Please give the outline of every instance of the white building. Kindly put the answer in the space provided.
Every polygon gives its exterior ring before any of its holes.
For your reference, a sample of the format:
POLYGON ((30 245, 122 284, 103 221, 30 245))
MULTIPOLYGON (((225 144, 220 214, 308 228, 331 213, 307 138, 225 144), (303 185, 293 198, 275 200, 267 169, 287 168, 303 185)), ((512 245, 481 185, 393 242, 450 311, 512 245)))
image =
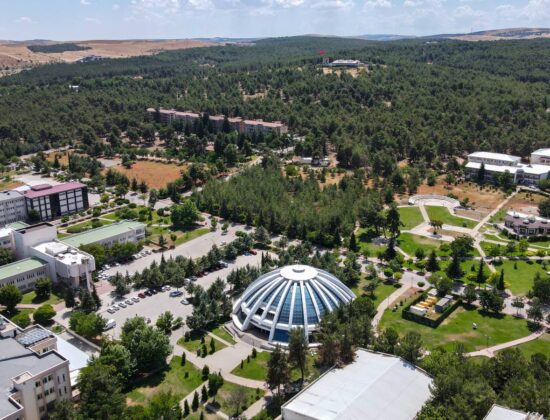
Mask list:
POLYGON ((61 242, 74 247, 79 247, 83 245, 98 244, 109 247, 116 243, 138 242, 145 239, 146 227, 145 223, 130 221, 122 221, 111 224, 79 233, 63 238, 61 242))
POLYGON ((12 284, 16 286, 23 292, 33 289, 36 281, 41 278, 46 277, 50 277, 49 265, 43 260, 34 257, 32 258, 26 258, 4 265, 0 267, 0 287, 10 284, 12 284))
POLYGON ((20 192, 14 190, 10 191, 0 192, 0 228, 8 224, 24 220, 27 218, 27 212, 25 198, 20 192))
POLYGON ((510 155, 498 153, 480 151, 468 155, 468 161, 471 162, 483 163, 486 165, 509 166, 517 166, 521 162, 521 158, 517 156, 510 155))
POLYGON ((332 368, 282 406, 282 420, 317 420, 348 419, 377 420, 381 419, 402 420, 414 419, 423 406, 431 397, 430 387, 432 380, 426 372, 398 357, 359 349, 354 362, 342 368, 332 368))
POLYGON ((531 157, 530 160, 531 164, 533 164, 550 165, 550 148, 542 148, 544 149, 539 149, 531 153, 531 157))
POLYGON ((489 411, 483 420, 544 420, 544 416, 540 414, 536 413, 527 413, 517 410, 510 409, 496 404, 494 404, 489 411))

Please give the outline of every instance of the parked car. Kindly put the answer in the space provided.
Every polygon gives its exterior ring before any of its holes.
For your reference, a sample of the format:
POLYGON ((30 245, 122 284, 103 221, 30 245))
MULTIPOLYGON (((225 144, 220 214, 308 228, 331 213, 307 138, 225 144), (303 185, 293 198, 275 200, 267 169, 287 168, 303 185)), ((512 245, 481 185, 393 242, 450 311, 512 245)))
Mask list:
POLYGON ((228 263, 224 261, 219 261, 219 265, 223 268, 227 268, 228 267, 228 263))
POLYGON ((126 299, 125 302, 125 304, 129 305, 133 305, 135 303, 130 299, 126 299))
POLYGON ((189 305, 190 302, 185 298, 184 298, 179 302, 184 305, 189 305))
POLYGON ((116 325, 116 321, 113 319, 109 319, 106 323, 105 328, 104 326, 104 331, 106 331, 115 327, 116 325))
POLYGON ((173 290, 175 291, 171 291, 169 295, 171 297, 178 297, 183 295, 183 292, 179 290, 173 290))
POLYGON ((153 294, 149 289, 147 290, 143 293, 147 296, 152 296, 153 294))
POLYGON ((108 313, 112 314, 116 312, 116 310, 112 308, 108 308, 107 311, 108 313))
POLYGON ((131 300, 136 303, 140 301, 141 300, 137 297, 132 297, 131 300))
POLYGON ((196 276, 192 276, 191 275, 190 280, 194 282, 195 281, 197 281, 197 277, 196 276))
POLYGON ((138 297, 142 299, 144 299, 146 297, 146 293, 142 292, 140 292, 139 294, 138 292, 138 297))
POLYGON ((257 255, 257 251, 255 250, 250 250, 250 254, 255 255, 257 255))
POLYGON ((120 308, 125 308, 128 306, 123 302, 119 302, 118 305, 120 308))

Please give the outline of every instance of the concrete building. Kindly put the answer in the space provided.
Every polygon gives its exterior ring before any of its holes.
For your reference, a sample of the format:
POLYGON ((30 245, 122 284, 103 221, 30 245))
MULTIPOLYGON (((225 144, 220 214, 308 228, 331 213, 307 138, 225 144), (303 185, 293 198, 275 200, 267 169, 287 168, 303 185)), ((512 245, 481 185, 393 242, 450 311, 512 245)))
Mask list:
MULTIPOLYGON (((236 131, 247 134, 251 136, 260 134, 275 133, 281 135, 288 132, 288 127, 280 121, 268 122, 261 120, 245 120, 240 117, 228 117, 229 126, 231 131, 236 131)), ((200 114, 189 112, 182 112, 171 109, 165 109, 161 108, 158 110, 154 108, 148 108, 147 112, 154 116, 158 116, 161 123, 172 123, 180 119, 185 124, 193 124, 198 119, 202 117, 200 114)), ((217 131, 221 131, 223 127, 225 116, 221 115, 209 116, 209 120, 217 131)))
POLYGON ((468 155, 468 161, 471 162, 484 163, 485 165, 508 166, 517 166, 521 162, 521 158, 517 156, 510 155, 498 153, 479 151, 480 152, 475 152, 468 155))
POLYGON ((355 68, 360 67, 365 65, 360 61, 358 60, 347 59, 338 59, 328 64, 331 67, 340 67, 355 68))
POLYGON ((4 265, 0 267, 0 287, 10 284, 15 285, 23 292, 33 289, 36 281, 40 278, 45 277, 49 277, 49 266, 46 261, 33 257, 20 260, 4 265))
POLYGON ((26 202, 27 213, 29 214, 33 210, 37 211, 41 221, 52 220, 65 215, 68 215, 83 211, 89 208, 87 186, 78 182, 70 182, 53 186, 49 184, 41 184, 32 186, 27 190, 23 192, 26 202))
POLYGON ((17 259, 28 258, 31 254, 31 248, 41 243, 53 241, 57 238, 57 231, 55 226, 46 222, 28 226, 13 231, 13 237, 15 248, 15 255, 17 259))
POLYGON ((505 217, 504 224, 505 228, 509 229, 510 232, 521 236, 550 236, 550 220, 545 218, 512 211, 508 211, 505 217))
POLYGON ((550 148, 542 148, 544 149, 539 149, 531 153, 530 162, 531 164, 550 165, 550 148))
POLYGON ((426 372, 398 357, 359 349, 354 362, 342 368, 332 368, 288 401, 282 407, 282 420, 315 420, 350 419, 373 420, 385 419, 398 420, 409 420, 414 419, 423 406, 431 397, 430 387, 432 380, 426 372))
POLYGON ((69 360, 62 356, 56 349, 55 343, 52 339, 52 334, 46 330, 34 327, 28 331, 22 330, 0 316, 0 420, 36 420, 45 417, 56 401, 71 399, 72 393, 69 365, 69 360))
POLYGON ((128 221, 120 221, 115 223, 69 236, 62 239, 62 242, 73 247, 79 247, 83 245, 98 244, 105 246, 111 246, 115 243, 137 242, 145 239, 146 225, 140 222, 128 221))
POLYGON ((538 413, 527 413, 517 410, 510 409, 496 404, 494 404, 489 411, 483 420, 544 420, 544 416, 538 413))
POLYGON ((24 220, 27 218, 27 213, 25 199, 23 195, 17 191, 13 190, 9 191, 0 192, 0 227, 4 227, 8 224, 24 220))

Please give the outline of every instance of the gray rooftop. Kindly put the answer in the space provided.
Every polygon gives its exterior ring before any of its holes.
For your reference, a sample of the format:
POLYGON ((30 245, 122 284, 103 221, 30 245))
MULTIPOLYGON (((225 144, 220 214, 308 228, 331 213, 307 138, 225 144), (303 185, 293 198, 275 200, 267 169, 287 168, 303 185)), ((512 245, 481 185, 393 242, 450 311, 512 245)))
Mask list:
POLYGON ((27 329, 22 333, 16 336, 16 340, 21 344, 26 347, 32 346, 32 345, 53 336, 53 333, 39 326, 35 326, 27 329))
POLYGON ((9 191, 4 191, 0 192, 0 202, 4 201, 11 200, 18 198, 22 198, 23 196, 22 194, 17 191, 13 190, 9 191))
POLYGON ((59 365, 65 362, 65 359, 55 352, 49 352, 40 356, 23 346, 12 338, 0 339, 0 418, 3 418, 17 411, 17 409, 8 399, 13 390, 13 384, 12 379, 28 371, 33 376, 59 365))
POLYGON ((293 413, 304 418, 328 420, 337 419, 354 419, 371 420, 378 419, 409 420, 415 418, 417 413, 431 396, 429 387, 432 381, 427 373, 398 357, 359 349, 354 362, 342 368, 333 368, 282 406, 283 413, 293 413))

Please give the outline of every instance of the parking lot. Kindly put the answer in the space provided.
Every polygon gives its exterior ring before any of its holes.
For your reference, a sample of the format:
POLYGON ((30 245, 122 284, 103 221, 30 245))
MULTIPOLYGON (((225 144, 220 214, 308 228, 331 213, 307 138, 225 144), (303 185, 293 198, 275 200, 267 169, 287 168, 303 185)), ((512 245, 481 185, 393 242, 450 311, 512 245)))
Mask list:
MULTIPOLYGON (((142 290, 137 291, 133 291, 127 295, 121 300, 116 300, 111 297, 109 293, 100 296, 102 300, 102 307, 99 312, 106 320, 114 319, 116 322, 116 327, 109 330, 106 333, 115 338, 119 338, 120 334, 120 330, 126 319, 136 316, 141 316, 151 320, 151 324, 155 323, 159 315, 168 310, 176 317, 180 316, 184 319, 192 313, 193 305, 183 305, 180 302, 184 296, 176 297, 169 297, 170 291, 160 292, 155 295, 149 296, 125 308, 121 308, 113 314, 107 312, 108 308, 119 302, 137 296, 142 290)), ((210 273, 198 279, 195 283, 207 289, 218 277, 224 280, 231 271, 237 268, 245 267, 246 265, 259 266, 261 262, 261 252, 256 255, 247 255, 239 256, 233 263, 229 263, 228 267, 210 273)))

